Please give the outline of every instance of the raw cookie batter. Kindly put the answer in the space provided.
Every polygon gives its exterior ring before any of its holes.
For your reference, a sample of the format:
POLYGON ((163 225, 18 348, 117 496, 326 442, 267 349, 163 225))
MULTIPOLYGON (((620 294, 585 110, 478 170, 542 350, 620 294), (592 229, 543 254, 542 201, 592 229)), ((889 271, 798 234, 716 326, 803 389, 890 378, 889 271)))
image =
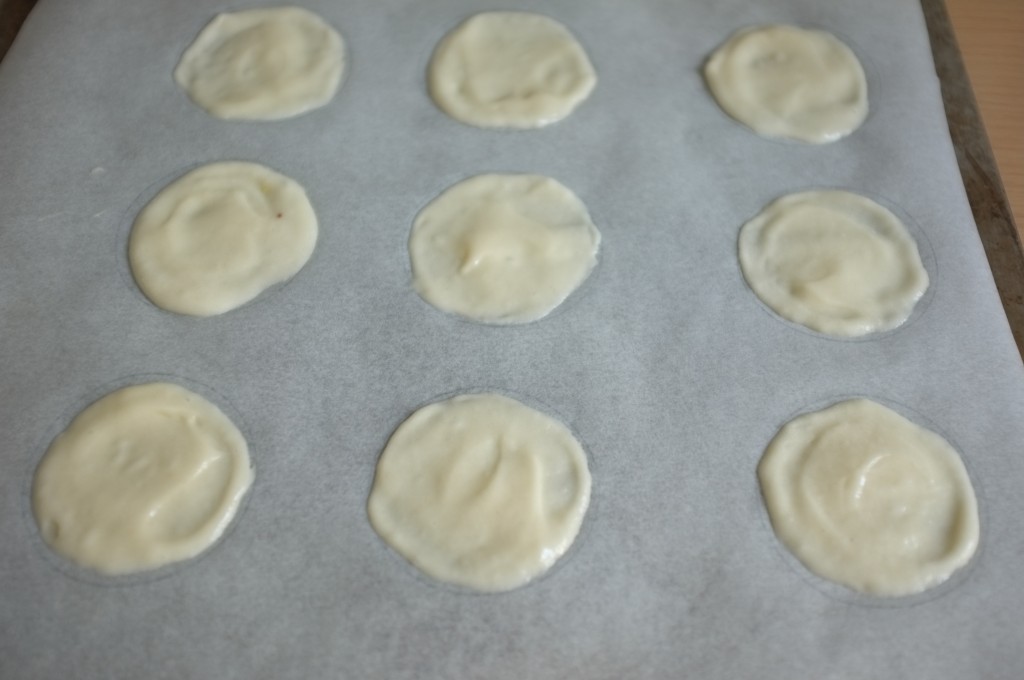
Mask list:
POLYGON ((250 10, 219 14, 200 33, 183 55, 174 73, 175 80, 197 104, 216 117, 227 119, 274 120, 295 116, 325 105, 336 94, 344 69, 344 43, 337 32, 314 13, 295 7, 281 7, 250 10))
POLYGON ((510 398, 494 394, 472 394, 429 405, 415 412, 394 432, 380 458, 368 506, 370 520, 377 533, 407 560, 436 579, 484 591, 504 591, 520 586, 546 571, 567 551, 577 535, 589 503, 591 483, 586 456, 580 444, 563 424, 510 398))
POLYGON ((782 428, 769 445, 758 467, 761 488, 776 535, 808 569, 823 577, 872 595, 897 596, 916 593, 944 582, 971 559, 978 543, 979 523, 977 504, 971 481, 957 452, 942 438, 869 399, 856 399, 836 404, 824 410, 797 417, 782 428))
POLYGON ((168 185, 141 211, 133 226, 129 242, 129 258, 134 278, 145 295, 156 305, 170 311, 198 316, 211 316, 231 310, 257 297, 264 289, 293 277, 306 264, 314 249, 318 232, 317 220, 303 188, 292 180, 259 164, 240 162, 225 162, 202 166, 168 185))
POLYGON ((85 408, 53 442, 36 471, 32 497, 33 512, 43 539, 57 552, 83 566, 114 576, 152 569, 196 556, 215 543, 230 523, 253 479, 246 442, 234 424, 214 405, 194 393, 171 383, 150 383, 121 388, 85 408))
POLYGON ((929 279, 914 241, 900 220, 884 207, 858 194, 829 190, 791 194, 774 201, 740 230, 739 259, 745 278, 758 297, 782 317, 827 334, 850 337, 891 329, 903 324, 928 286, 929 279))
POLYGON ((436 48, 429 67, 428 83, 431 97, 443 111, 460 121, 480 127, 537 128, 563 119, 588 97, 596 83, 596 74, 583 48, 563 25, 543 15, 521 12, 486 12, 475 15, 451 31, 436 48))
POLYGON ((476 176, 452 186, 421 211, 414 221, 409 243, 415 290, 429 303, 446 311, 488 323, 524 323, 544 317, 581 284, 595 265, 601 237, 582 202, 569 189, 551 178, 534 175, 507 175, 491 174, 476 176))
POLYGON ((745 29, 736 33, 714 52, 705 65, 704 73, 707 84, 718 103, 729 115, 765 137, 782 137, 819 144, 835 141, 851 133, 862 124, 868 113, 867 84, 863 69, 855 54, 843 43, 827 32, 784 25, 770 25, 745 29))

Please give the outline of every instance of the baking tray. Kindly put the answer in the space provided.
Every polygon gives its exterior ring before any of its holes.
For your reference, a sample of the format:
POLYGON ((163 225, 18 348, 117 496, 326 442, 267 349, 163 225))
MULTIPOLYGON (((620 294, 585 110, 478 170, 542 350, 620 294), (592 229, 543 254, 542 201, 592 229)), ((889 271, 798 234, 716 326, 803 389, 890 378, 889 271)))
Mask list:
MULTIPOLYGON (((627 270, 626 264, 663 251, 635 239, 603 183, 587 175, 604 157, 572 158, 573 144, 606 143, 611 155, 625 153, 595 120, 617 70, 607 59, 592 11, 619 22, 614 2, 516 4, 555 14, 577 31, 604 76, 594 99, 563 126, 539 133, 481 133, 446 120, 423 99, 421 66, 437 38, 460 17, 496 2, 416 4, 379 0, 381 17, 362 34, 343 18, 351 3, 304 2, 335 22, 350 41, 351 75, 333 107, 275 128, 212 122, 171 93, 137 93, 165 145, 185 115, 197 135, 163 157, 131 134, 97 131, 116 151, 74 179, 75 212, 48 196, 30 210, 16 200, 0 229, 64 230, 66 245, 5 263, 25 280, 59 261, 82 286, 45 285, 5 311, 6 345, 20 348, 4 369, 3 534, 0 676, 7 677, 800 677, 1012 677, 1021 664, 1022 594, 1014 578, 1021 553, 1019 486, 1024 477, 1015 449, 1024 435, 1014 417, 1024 406, 1024 380, 975 240, 931 232, 932 211, 880 181, 873 194, 909 221, 935 284, 906 328, 861 341, 833 341, 786 324, 755 303, 739 278, 732 251, 739 223, 784 188, 794 190, 827 173, 795 172, 798 147, 767 141, 788 177, 775 188, 737 189, 724 198, 737 204, 719 234, 687 254, 683 229, 666 249, 720 266, 725 288, 706 290, 684 269, 627 270), (363 508, 376 456, 391 430, 418 405, 455 392, 485 388, 508 392, 566 421, 588 448, 595 480, 594 502, 578 542, 552 572, 526 588, 496 596, 476 595, 432 583, 383 546, 367 525, 363 508), (797 413, 856 393, 876 398, 943 434, 959 448, 978 488, 984 533, 978 557, 946 585, 914 598, 878 600, 852 594, 808 574, 775 540, 760 503, 753 468, 775 428, 797 413), (27 483, 47 443, 81 407, 118 385, 157 377, 174 379, 226 408, 252 443, 257 480, 243 513, 222 542, 201 558, 151 575, 111 581, 72 567, 41 546, 27 510, 27 483), (462 174, 499 169, 548 171, 582 193, 605 237, 599 266, 585 286, 547 320, 519 328, 495 329, 459 321, 428 308, 410 292, 399 237, 418 207, 462 174), (213 320, 189 320, 152 309, 133 286, 120 251, 133 215, 160 186, 193 163, 221 157, 221 142, 247 160, 264 160, 307 184, 325 227, 314 259, 294 281, 235 313, 213 320), (326 227, 351 214, 356 224, 380 225, 379 213, 354 200, 341 212, 328 193, 359 178, 345 166, 318 177, 309 158, 284 154, 269 140, 286 129, 316 135, 385 102, 362 89, 373 51, 413 49, 416 58, 387 94, 408 103, 425 131, 441 129, 474 143, 440 160, 404 210, 409 219, 361 236, 376 257, 343 256, 347 232, 326 227), (612 283, 680 301, 665 320, 607 292, 612 283), (388 274, 370 283, 346 280, 344 267, 379 260, 388 274), (430 24, 430 35, 406 42, 388 35, 401 22, 430 24), (351 284, 330 301, 308 299, 309 284, 351 284), (96 289, 112 293, 94 316, 75 312, 96 289), (518 147, 545 143, 535 164, 518 147), (119 172, 132 187, 102 185, 119 172), (727 415, 754 413, 730 428, 727 415)), ((146 70, 144 55, 170 61, 213 12, 213 2, 190 21, 157 22, 144 3, 133 3, 118 35, 136 58, 108 62, 146 70)), ((731 26, 750 22, 749 3, 733 2, 711 11, 736 11, 699 46, 642 39, 630 55, 643 61, 658 49, 681 58, 680 82, 695 96, 676 112, 696 106, 716 116, 693 71, 731 26)), ((996 175, 981 171, 979 189, 964 175, 983 241, 1021 267, 1020 251, 1006 205, 996 175)), ((897 96, 882 80, 888 60, 866 46, 898 45, 892 26, 921 20, 914 2, 892 2, 874 35, 837 24, 836 31, 865 57, 872 90, 897 96)), ((990 156, 961 72, 941 81, 951 132, 961 123, 975 135, 956 143, 961 167, 981 168, 990 156)), ((75 158, 77 141, 63 128, 41 135, 55 119, 74 126, 74 118, 39 109, 40 122, 24 128, 49 158, 75 158)), ((21 147, 4 182, 33 194, 43 175, 72 180, 60 163, 44 166, 21 147)), ((959 62, 941 3, 924 3, 938 70, 959 62)), ((94 39, 114 22, 78 3, 47 1, 46 10, 65 9, 73 28, 94 39)), ((838 4, 791 0, 789 16, 832 27, 838 4)), ((932 135, 939 152, 933 180, 951 195, 951 214, 969 228, 941 150, 948 140, 932 135)), ((16 69, 34 60, 60 65, 61 49, 25 39, 16 69)), ((674 218, 646 199, 667 188, 653 181, 634 202, 655 225, 674 218)), ((652 29, 666 17, 685 30, 676 3, 643 2, 652 29)), ((59 78, 44 85, 88 100, 98 85, 59 78)), ((676 135, 678 147, 714 148, 716 139, 676 135)), ((713 129, 740 139, 745 132, 723 118, 713 129)), ((859 190, 854 174, 824 180, 859 190)), ((624 21, 614 28, 640 39, 647 34, 624 21)), ((30 111, 34 101, 22 83, 24 101, 4 103, 30 111)), ((887 115, 884 94, 867 125, 887 115)), ((394 199, 393 190, 359 197, 363 201, 394 199)), ((703 207, 679 212, 700 223, 703 207)), ((914 98, 897 102, 914 112, 914 98)))
MULTIPOLYGON (((977 227, 1019 350, 1024 351, 1024 252, 992 151, 956 40, 954 30, 943 0, 920 0, 927 26, 936 70, 941 83, 943 103, 961 174, 977 227)), ((0 61, 7 51, 36 0, 0 0, 0 61)))
MULTIPOLYGON (((983 242, 1012 329, 1019 348, 1024 347, 1024 257, 1019 236, 970 84, 950 19, 943 0, 920 0, 927 24, 936 71, 940 79, 944 106, 961 173, 978 230, 983 242)), ((6 52, 36 0, 0 0, 0 61, 6 52)))

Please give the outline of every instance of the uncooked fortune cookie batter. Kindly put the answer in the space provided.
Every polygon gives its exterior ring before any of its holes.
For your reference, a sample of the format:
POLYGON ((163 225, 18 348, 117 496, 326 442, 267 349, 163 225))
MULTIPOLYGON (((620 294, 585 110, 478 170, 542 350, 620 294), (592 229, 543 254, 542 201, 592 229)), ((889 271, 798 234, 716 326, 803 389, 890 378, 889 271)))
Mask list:
POLYGON ((582 283, 595 265, 600 236, 585 207, 572 191, 553 179, 537 175, 492 174, 473 177, 452 186, 426 206, 416 218, 408 241, 415 289, 426 301, 441 309, 479 321, 491 323, 523 323, 539 319, 555 308, 582 283))
POLYGON ((304 266, 314 250, 318 232, 317 218, 303 188, 291 179, 256 163, 224 162, 202 166, 168 185, 140 212, 133 225, 129 243, 129 258, 134 278, 145 295, 155 304, 170 311, 198 316, 209 316, 227 312, 257 297, 266 288, 291 278, 304 266))
POLYGON ((758 468, 761 488, 776 535, 808 569, 823 577, 865 593, 887 596, 909 595, 940 584, 970 560, 978 544, 979 525, 978 509, 973 487, 959 454, 940 436, 912 422, 892 410, 867 399, 853 399, 791 420, 771 441, 758 468))
POLYGON ((212 545, 229 525, 253 479, 247 444, 238 429, 216 406, 196 394, 172 383, 150 383, 121 388, 86 407, 54 441, 36 470, 32 496, 33 513, 42 536, 55 551, 81 565, 108 574, 116 575, 153 569, 197 555, 212 545))
POLYGON ((460 121, 482 127, 538 128, 563 119, 588 97, 597 82, 595 72, 583 48, 563 25, 543 15, 521 12, 484 12, 471 17, 449 33, 436 48, 429 69, 429 87, 432 98, 441 109, 460 121))
POLYGON ((850 134, 864 122, 868 112, 867 83, 863 69, 855 54, 843 43, 828 32, 785 25, 770 25, 744 29, 731 36, 709 59, 704 70, 708 86, 720 106, 731 116, 763 136, 788 138, 818 144, 835 141, 850 134))
POLYGON ((324 105, 333 97, 340 84, 344 67, 344 47, 340 35, 318 16, 301 7, 254 9, 217 15, 201 32, 184 54, 174 73, 175 79, 194 101, 212 115, 223 119, 274 120, 294 116, 324 105))
POLYGON ((915 242, 902 222, 890 211, 868 198, 847 191, 819 190, 787 195, 771 203, 741 229, 738 250, 744 276, 756 295, 782 317, 827 334, 850 337, 892 329, 905 322, 928 287, 929 279, 915 242))
POLYGON ((470 394, 429 405, 415 412, 395 431, 380 458, 368 507, 369 517, 378 534, 407 560, 436 579, 484 591, 503 591, 520 586, 546 571, 566 552, 576 537, 589 503, 591 484, 586 455, 578 441, 563 424, 510 398, 494 394, 470 394))

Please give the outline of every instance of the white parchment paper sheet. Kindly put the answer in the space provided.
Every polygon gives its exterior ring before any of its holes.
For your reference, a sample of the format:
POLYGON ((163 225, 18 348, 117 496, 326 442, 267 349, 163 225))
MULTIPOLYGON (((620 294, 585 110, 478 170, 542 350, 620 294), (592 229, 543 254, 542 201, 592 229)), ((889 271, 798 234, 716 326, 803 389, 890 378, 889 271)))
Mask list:
POLYGON ((1011 678, 1024 666, 1023 497, 1024 377, 967 205, 946 127, 920 8, 914 0, 619 1, 461 0, 301 0, 344 33, 349 57, 347 81, 329 107, 271 125, 217 121, 191 103, 170 76, 182 51, 217 11, 254 6, 251 2, 42 0, 0 68, 0 395, 0 678, 739 678, 1011 678), (472 389, 498 389, 521 397, 569 424, 593 459, 594 502, 574 551, 544 579, 507 595, 481 596, 438 585, 419 574, 376 538, 364 511, 376 459, 391 431, 417 407, 439 396, 472 389), (881 602, 851 594, 808 573, 776 541, 762 507, 754 469, 765 444, 790 416, 852 394, 880 399, 943 434, 961 450, 982 502, 983 541, 975 561, 952 582, 920 597, 881 602), (121 584, 80 571, 51 553, 37 536, 28 501, 33 470, 51 440, 80 409, 112 388, 161 373, 205 393, 233 416, 251 444, 257 479, 245 509, 225 539, 199 559, 121 584), (446 187, 469 175, 494 171, 536 172, 556 177, 584 199, 604 237, 599 265, 586 285, 548 319, 522 327, 484 327, 446 316, 421 301, 411 288, 405 241, 415 213, 446 187), (161 186, 197 164, 226 159, 262 162, 305 185, 322 224, 315 257, 293 281, 240 310, 209 320, 159 311, 137 292, 125 263, 124 240, 135 213, 161 186), (932 290, 907 327, 863 341, 833 341, 777 319, 758 302, 742 280, 734 251, 738 228, 773 198, 812 187, 839 187, 872 196, 908 220, 929 260, 932 290), (478 130, 445 117, 426 96, 423 74, 434 45, 459 20, 487 8, 539 10, 565 22, 588 50, 600 77, 594 95, 563 123, 530 133, 478 130), (867 67, 872 111, 865 125, 848 139, 822 148, 761 139, 720 112, 699 77, 702 60, 736 28, 763 22, 790 22, 829 29, 849 43, 867 67))

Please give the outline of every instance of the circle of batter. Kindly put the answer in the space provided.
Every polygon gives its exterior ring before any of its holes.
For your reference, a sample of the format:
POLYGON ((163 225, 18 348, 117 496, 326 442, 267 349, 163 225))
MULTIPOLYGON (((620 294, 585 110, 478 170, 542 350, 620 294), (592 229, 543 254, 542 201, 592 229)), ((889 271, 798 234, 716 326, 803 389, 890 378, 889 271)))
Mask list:
POLYGON ((862 124, 868 113, 867 83, 863 69, 855 54, 843 43, 827 32, 784 25, 768 25, 741 30, 733 35, 713 53, 704 68, 705 79, 714 97, 727 114, 765 137, 782 137, 817 144, 832 142, 848 135, 862 124))
POLYGON ((196 556, 217 541, 231 521, 253 479, 247 445, 239 430, 216 406, 184 388, 168 383, 149 383, 122 388, 99 399, 79 413, 51 445, 37 468, 33 484, 32 501, 34 516, 42 536, 51 549, 82 566, 113 576, 153 569, 196 556))
POLYGON ((232 310, 251 300, 271 286, 291 278, 300 271, 313 253, 318 233, 317 218, 303 188, 293 180, 255 163, 227 162, 210 164, 193 170, 164 188, 140 213, 134 222, 129 241, 129 259, 133 275, 142 292, 157 306, 170 311, 197 316, 211 316, 232 310))
POLYGON ((213 116, 224 119, 259 120, 276 120, 295 116, 325 105, 333 98, 340 84, 344 68, 344 46, 340 35, 317 15, 307 10, 295 7, 248 10, 217 15, 199 34, 183 55, 174 72, 174 78, 194 102, 213 116))
POLYGON ((368 504, 369 519, 377 533, 404 558, 435 579, 483 591, 505 591, 524 584, 548 570, 569 548, 577 535, 589 503, 591 479, 584 450, 565 425, 510 398, 494 394, 462 395, 419 409, 394 432, 380 458, 368 504))
POLYGON ((422 210, 414 220, 409 242, 414 288, 430 305, 481 322, 504 324, 529 322, 546 316, 584 281, 595 265, 601 237, 585 207, 572 191, 553 179, 537 175, 491 174, 475 176, 450 187, 422 210))
POLYGON ((930 283, 916 244, 902 222, 886 208, 865 197, 845 191, 827 190, 790 194, 771 203, 741 228, 738 248, 743 275, 757 296, 780 316, 820 332, 849 338, 898 327, 906 320, 930 283))
POLYGON ((978 509, 973 487, 959 455, 942 437, 915 424, 890 409, 866 399, 855 399, 795 418, 783 427, 769 444, 758 468, 761 488, 775 534, 807 568, 818 575, 864 593, 883 596, 899 596, 917 593, 946 581, 957 569, 967 564, 977 548, 979 533, 978 509))
POLYGON ((589 96, 596 83, 596 74, 583 48, 565 26, 546 16, 523 12, 484 12, 470 18, 451 31, 438 45, 431 60, 428 75, 428 88, 434 101, 445 113, 462 122, 479 127, 538 128, 564 119, 589 96))

